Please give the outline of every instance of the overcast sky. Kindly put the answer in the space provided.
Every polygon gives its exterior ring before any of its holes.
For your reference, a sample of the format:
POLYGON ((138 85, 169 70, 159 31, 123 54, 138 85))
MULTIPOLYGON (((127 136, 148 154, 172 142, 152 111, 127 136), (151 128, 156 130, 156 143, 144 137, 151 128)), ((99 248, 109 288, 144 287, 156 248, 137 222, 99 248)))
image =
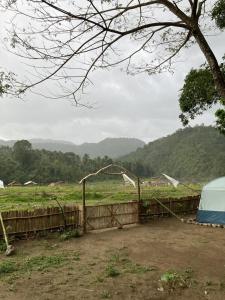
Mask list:
MULTIPOLYGON (((203 55, 195 45, 192 49, 187 49, 183 55, 176 64, 174 74, 164 73, 156 76, 140 75, 131 77, 117 69, 95 72, 94 85, 83 99, 95 104, 93 109, 77 108, 68 101, 64 100, 49 100, 30 93, 22 100, 7 98, 0 98, 0 139, 18 139, 43 138, 72 141, 77 144, 85 142, 97 142, 107 137, 134 137, 148 142, 172 133, 182 126, 178 117, 180 113, 178 100, 179 90, 182 86, 185 76, 191 67, 197 67, 205 61, 203 55)), ((17 58, 0 47, 0 66, 14 71, 22 68, 17 58)), ((209 37, 210 43, 219 59, 225 52, 224 45, 225 33, 219 36, 209 37)), ((213 112, 209 111, 191 123, 193 124, 214 124, 213 112)))

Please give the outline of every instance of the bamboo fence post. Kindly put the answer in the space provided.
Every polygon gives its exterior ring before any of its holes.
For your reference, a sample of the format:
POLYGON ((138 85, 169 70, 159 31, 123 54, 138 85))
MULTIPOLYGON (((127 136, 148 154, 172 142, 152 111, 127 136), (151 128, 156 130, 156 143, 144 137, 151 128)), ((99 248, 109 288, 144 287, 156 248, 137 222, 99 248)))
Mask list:
POLYGON ((59 207, 62 214, 64 225, 64 229, 65 231, 67 226, 66 219, 66 218, 64 210, 59 201, 57 199, 54 201, 56 201, 59 207))
POLYGON ((86 195, 85 191, 86 183, 86 179, 84 179, 82 183, 82 192, 83 208, 83 232, 85 233, 87 232, 86 223, 86 195))
POLYGON ((140 179, 138 176, 137 180, 137 184, 138 196, 138 222, 141 223, 141 198, 140 183, 140 179))

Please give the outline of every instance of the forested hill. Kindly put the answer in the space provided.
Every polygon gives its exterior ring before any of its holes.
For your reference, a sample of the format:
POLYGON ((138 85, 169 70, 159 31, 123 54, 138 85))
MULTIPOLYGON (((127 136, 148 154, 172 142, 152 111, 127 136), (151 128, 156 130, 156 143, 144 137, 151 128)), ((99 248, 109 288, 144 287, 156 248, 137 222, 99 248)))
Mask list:
MULTIPOLYGON (((211 127, 198 126, 193 128, 189 127, 178 131, 173 134, 149 143, 142 148, 120 159, 123 161, 130 162, 138 162, 150 169, 153 176, 157 176, 162 173, 166 173, 176 178, 194 180, 192 179, 201 180, 205 180, 221 176, 225 176, 225 136, 220 134, 215 128, 211 127)), ((129 167, 129 163, 125 164, 129 167)))
MULTIPOLYGON (((86 154, 82 157, 72 152, 65 153, 58 151, 50 151, 33 149, 31 143, 26 140, 16 141, 13 147, 5 146, 0 146, 0 180, 3 180, 7 184, 13 181, 21 183, 32 180, 38 183, 47 183, 59 181, 72 182, 77 182, 84 176, 90 173, 92 173, 103 167, 113 163, 113 160, 107 156, 94 158, 92 159, 86 154)), ((132 171, 142 177, 150 174, 149 170, 138 163, 130 163, 130 167, 132 171)), ((103 175, 99 178, 104 179, 105 175, 103 175)))
MULTIPOLYGON (((143 141, 133 138, 107 138, 97 143, 86 143, 79 145, 73 144, 72 142, 62 141, 43 139, 32 139, 28 141, 32 144, 33 149, 37 149, 41 150, 44 149, 50 151, 60 151, 64 153, 68 152, 72 152, 78 155, 82 156, 87 153, 91 158, 102 157, 107 156, 112 158, 116 158, 120 156, 125 155, 136 150, 136 149, 145 145, 143 141)), ((0 140, 0 146, 7 146, 12 147, 16 141, 6 141, 0 140)))

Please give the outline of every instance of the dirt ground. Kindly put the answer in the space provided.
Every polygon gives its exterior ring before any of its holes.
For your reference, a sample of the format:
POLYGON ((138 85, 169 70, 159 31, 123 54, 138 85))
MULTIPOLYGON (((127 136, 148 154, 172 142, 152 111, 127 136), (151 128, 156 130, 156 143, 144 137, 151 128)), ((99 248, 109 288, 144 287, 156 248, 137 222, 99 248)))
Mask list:
POLYGON ((150 222, 146 225, 141 225, 106 231, 91 232, 80 238, 75 238, 63 241, 57 236, 26 241, 19 241, 15 243, 17 251, 13 257, 7 258, 1 253, 0 282, 0 299, 14 300, 43 300, 116 299, 121 300, 131 299, 135 300, 160 299, 210 299, 214 300, 225 299, 225 229, 206 227, 181 223, 177 219, 169 218, 150 222))

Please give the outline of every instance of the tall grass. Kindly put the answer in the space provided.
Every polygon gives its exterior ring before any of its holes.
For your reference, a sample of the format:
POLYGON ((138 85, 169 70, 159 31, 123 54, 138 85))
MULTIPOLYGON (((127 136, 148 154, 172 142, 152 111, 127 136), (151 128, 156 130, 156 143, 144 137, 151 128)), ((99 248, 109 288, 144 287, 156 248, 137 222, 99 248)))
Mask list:
MULTIPOLYGON (((38 207, 57 206, 56 200, 60 202, 62 205, 67 204, 82 204, 82 186, 78 184, 65 184, 65 185, 51 187, 53 186, 15 187, 8 187, 4 189, 0 189, 0 209, 1 211, 13 209, 15 210, 20 209, 32 209, 38 207)), ((124 182, 108 180, 108 181, 92 183, 87 182, 86 189, 86 196, 87 204, 97 204, 123 202, 137 200, 137 189, 132 186, 126 186, 122 183, 124 182)), ((141 195, 142 199, 149 199, 152 197, 158 197, 162 198, 171 197, 181 197, 195 194, 198 193, 182 186, 175 188, 171 186, 155 187, 145 187, 141 186, 141 195)), ((193 186, 197 191, 201 187, 197 185, 193 186)))

